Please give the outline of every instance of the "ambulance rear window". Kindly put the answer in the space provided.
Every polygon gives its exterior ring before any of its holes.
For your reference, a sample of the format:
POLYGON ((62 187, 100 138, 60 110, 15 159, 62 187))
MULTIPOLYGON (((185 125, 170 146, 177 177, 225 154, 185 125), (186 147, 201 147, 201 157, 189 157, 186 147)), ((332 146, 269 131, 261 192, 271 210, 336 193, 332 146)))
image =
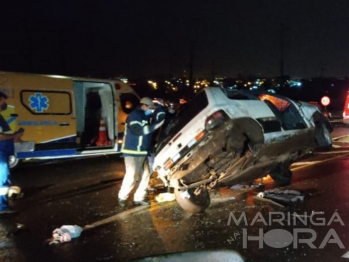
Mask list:
POLYGON ((70 93, 65 91, 60 91, 38 90, 22 90, 20 93, 20 99, 21 103, 27 110, 33 114, 38 115, 70 115, 72 112, 72 97, 70 93))

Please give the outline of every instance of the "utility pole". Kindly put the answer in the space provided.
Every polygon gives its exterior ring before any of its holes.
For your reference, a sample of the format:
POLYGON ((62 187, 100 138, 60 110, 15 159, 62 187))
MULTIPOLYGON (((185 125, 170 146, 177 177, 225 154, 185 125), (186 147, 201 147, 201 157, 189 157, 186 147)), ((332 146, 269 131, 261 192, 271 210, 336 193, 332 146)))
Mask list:
POLYGON ((211 74, 212 79, 212 83, 215 79, 215 65, 214 60, 212 60, 211 67, 211 72, 212 76, 211 74))
POLYGON ((282 23, 281 22, 280 39, 280 76, 281 78, 284 74, 284 24, 282 23))
POLYGON ((193 48, 193 43, 191 43, 190 49, 190 53, 189 70, 189 76, 190 86, 191 90, 189 91, 193 92, 194 83, 193 80, 193 61, 194 57, 193 59, 194 54, 192 53, 194 53, 193 48))

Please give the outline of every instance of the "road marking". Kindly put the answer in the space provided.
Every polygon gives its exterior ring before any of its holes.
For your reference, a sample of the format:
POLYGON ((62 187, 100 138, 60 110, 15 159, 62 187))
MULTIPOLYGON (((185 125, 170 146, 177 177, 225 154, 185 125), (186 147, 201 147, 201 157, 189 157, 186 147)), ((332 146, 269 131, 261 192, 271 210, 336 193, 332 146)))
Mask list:
POLYGON ((341 148, 343 146, 336 145, 332 145, 333 148, 341 148))
POLYGON ((124 211, 111 216, 94 222, 86 225, 83 228, 84 231, 90 229, 95 228, 99 226, 103 225, 117 221, 121 221, 125 219, 131 215, 140 213, 144 211, 149 209, 149 206, 137 206, 139 207, 135 207, 129 210, 124 211))
POLYGON ((291 165, 292 166, 307 165, 311 165, 319 162, 321 161, 310 161, 306 162, 296 162, 291 165))
POLYGON ((291 172, 292 171, 298 170, 304 168, 308 166, 317 164, 322 163, 333 160, 337 158, 343 157, 349 155, 349 151, 345 151, 346 154, 341 155, 337 156, 327 159, 319 161, 310 162, 311 164, 299 166, 300 167, 291 168, 291 172))
POLYGON ((317 152, 313 154, 316 154, 320 155, 325 154, 334 154, 345 153, 349 153, 349 150, 344 150, 340 151, 336 151, 322 152, 317 152))
POLYGON ((349 135, 344 135, 340 136, 332 138, 332 140, 337 140, 344 137, 347 137, 349 135))

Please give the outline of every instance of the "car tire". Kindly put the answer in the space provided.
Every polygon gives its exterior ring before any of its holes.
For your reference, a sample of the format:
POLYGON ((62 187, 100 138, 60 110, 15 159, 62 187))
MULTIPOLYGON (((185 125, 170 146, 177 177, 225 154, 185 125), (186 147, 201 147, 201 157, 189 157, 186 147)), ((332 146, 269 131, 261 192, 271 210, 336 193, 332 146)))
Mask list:
POLYGON ((206 188, 202 188, 199 194, 195 196, 194 192, 197 188, 190 188, 185 191, 179 191, 178 188, 175 188, 175 197, 177 202, 183 210, 189 213, 194 214, 202 212, 207 209, 210 204, 210 196, 208 191, 206 188))
POLYGON ((317 123, 315 129, 315 139, 318 146, 321 149, 328 151, 332 149, 332 139, 329 131, 323 123, 317 123))
POLYGON ((272 178, 277 186, 283 186, 290 185, 292 180, 293 173, 292 172, 289 168, 289 165, 281 164, 279 166, 269 173, 269 174, 272 178))

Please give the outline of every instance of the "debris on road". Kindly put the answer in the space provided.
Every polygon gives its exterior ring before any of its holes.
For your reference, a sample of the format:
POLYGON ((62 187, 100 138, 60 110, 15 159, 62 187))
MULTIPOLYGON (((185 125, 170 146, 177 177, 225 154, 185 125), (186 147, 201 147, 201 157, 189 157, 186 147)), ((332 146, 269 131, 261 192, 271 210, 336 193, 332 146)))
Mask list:
MULTIPOLYGON (((254 201, 259 201, 263 202, 267 204, 271 204, 271 205, 281 209, 283 209, 281 210, 285 209, 285 206, 280 204, 277 202, 270 199, 257 196, 253 197, 254 201)), ((252 208, 247 206, 246 208, 252 208)), ((253 207, 255 207, 254 205, 253 207)))
POLYGON ((56 228, 53 232, 53 240, 48 244, 55 244, 67 242, 71 241, 72 238, 76 238, 79 237, 82 231, 82 228, 76 225, 63 225, 62 227, 58 228, 56 228))
POLYGON ((156 201, 159 202, 174 201, 175 199, 175 195, 172 193, 167 192, 165 193, 161 193, 155 197, 156 201))
POLYGON ((258 193, 257 196, 258 197, 262 198, 266 198, 276 202, 280 204, 286 205, 290 205, 294 204, 298 202, 303 202, 305 197, 305 196, 302 192, 294 190, 269 190, 267 191, 258 193))

